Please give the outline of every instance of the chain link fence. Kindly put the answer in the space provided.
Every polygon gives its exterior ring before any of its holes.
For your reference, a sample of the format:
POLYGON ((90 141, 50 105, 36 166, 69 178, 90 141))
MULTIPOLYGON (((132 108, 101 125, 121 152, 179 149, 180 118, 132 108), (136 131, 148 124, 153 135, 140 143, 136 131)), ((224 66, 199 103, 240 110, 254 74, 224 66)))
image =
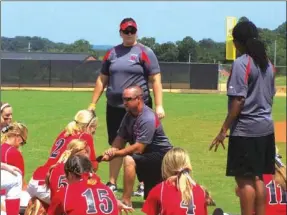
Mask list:
MULTIPOLYGON (((50 87, 73 88, 89 88, 94 87, 95 83, 100 71, 102 63, 101 61, 90 61, 84 62, 72 60, 7 60, 5 59, 1 61, 1 86, 6 87, 50 87)), ((163 89, 185 89, 208 90, 217 90, 218 86, 218 64, 207 64, 168 62, 160 62, 163 89)))
MULTIPOLYGON (((218 67, 218 72, 219 70, 218 77, 218 90, 221 91, 226 91, 226 85, 228 78, 230 74, 232 64, 219 64, 218 67)), ((275 83, 277 88, 286 88, 286 77, 287 73, 286 66, 277 66, 275 67, 276 73, 275 83)))

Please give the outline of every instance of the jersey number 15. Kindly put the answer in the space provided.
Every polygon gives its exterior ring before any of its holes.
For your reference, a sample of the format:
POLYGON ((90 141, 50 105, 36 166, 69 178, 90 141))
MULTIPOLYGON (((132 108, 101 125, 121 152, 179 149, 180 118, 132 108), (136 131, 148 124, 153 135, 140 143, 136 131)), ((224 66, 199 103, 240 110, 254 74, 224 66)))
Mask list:
POLYGON ((112 200, 108 197, 109 193, 106 190, 102 189, 98 189, 96 190, 99 203, 96 203, 96 200, 94 196, 93 191, 91 188, 89 188, 82 193, 82 196, 85 197, 86 202, 87 204, 87 208, 86 213, 89 214, 97 214, 98 212, 96 206, 97 205, 99 206, 100 210, 103 214, 110 214, 113 212, 114 208, 114 206, 112 200))

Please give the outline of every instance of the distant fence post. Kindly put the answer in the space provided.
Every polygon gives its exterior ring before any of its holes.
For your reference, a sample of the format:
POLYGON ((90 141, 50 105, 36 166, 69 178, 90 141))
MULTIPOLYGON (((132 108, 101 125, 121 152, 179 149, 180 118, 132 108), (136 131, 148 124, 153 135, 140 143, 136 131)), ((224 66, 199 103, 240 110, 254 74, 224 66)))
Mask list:
MULTIPOLYGON (((74 89, 74 73, 75 69, 72 69, 72 89, 74 89)), ((77 69, 77 66, 76 67, 77 69)))
POLYGON ((52 76, 51 72, 52 68, 52 63, 50 59, 49 62, 49 87, 51 87, 51 81, 52 77, 51 74, 52 76))
POLYGON ((22 87, 21 86, 21 71, 23 67, 23 66, 22 62, 20 67, 18 77, 19 77, 18 81, 19 80, 18 84, 18 88, 22 87))

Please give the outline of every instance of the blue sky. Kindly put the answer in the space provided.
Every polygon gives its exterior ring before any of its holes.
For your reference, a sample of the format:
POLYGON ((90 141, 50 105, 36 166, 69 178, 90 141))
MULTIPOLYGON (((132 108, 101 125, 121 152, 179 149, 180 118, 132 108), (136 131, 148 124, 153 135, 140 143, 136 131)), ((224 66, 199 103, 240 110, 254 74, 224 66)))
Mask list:
POLYGON ((286 2, 282 1, 278 2, 270 1, 260 2, 256 1, 252 2, 247 1, 219 2, 208 1, 204 2, 187 1, 179 2, 166 1, 154 2, 149 1, 145 2, 136 1, 122 2, 114 2, 110 1, 104 2, 95 1, 79 2, 70 1, 62 2, 30 2, 17 1, 13 2, 2 2, 1 7, 1 35, 6 37, 23 36, 39 36, 47 38, 55 42, 60 42, 71 43, 78 39, 87 39, 91 44, 98 45, 115 45, 121 42, 118 32, 118 27, 121 20, 126 17, 132 17, 136 20, 139 27, 139 37, 155 37, 157 42, 161 43, 170 41, 174 42, 182 39, 186 36, 191 36, 197 41, 206 38, 210 38, 216 41, 225 41, 225 20, 226 16, 234 16, 238 18, 245 16, 254 22, 257 26, 272 29, 276 28, 286 20, 286 2))

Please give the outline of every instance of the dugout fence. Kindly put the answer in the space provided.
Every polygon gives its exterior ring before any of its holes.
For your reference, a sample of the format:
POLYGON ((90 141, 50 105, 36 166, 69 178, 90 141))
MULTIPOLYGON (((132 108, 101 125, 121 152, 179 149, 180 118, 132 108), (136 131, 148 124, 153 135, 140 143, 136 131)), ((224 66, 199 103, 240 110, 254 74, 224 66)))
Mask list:
MULTIPOLYGON (((6 87, 47 87, 80 88, 88 88, 93 87, 96 79, 100 71, 101 65, 101 61, 87 61, 87 62, 67 60, 21 60, 3 59, 1 62, 1 86, 6 87)), ((195 89, 218 90, 218 64, 207 64, 168 62, 160 62, 162 77, 163 89, 195 89)))

